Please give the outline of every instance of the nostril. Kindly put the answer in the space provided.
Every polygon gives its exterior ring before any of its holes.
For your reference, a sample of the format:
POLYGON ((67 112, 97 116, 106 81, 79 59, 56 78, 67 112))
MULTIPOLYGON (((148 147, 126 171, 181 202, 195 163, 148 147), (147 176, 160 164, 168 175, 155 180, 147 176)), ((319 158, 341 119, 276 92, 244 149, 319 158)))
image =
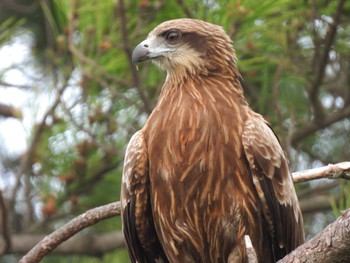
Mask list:
POLYGON ((148 44, 144 44, 144 47, 147 48, 150 46, 148 44))

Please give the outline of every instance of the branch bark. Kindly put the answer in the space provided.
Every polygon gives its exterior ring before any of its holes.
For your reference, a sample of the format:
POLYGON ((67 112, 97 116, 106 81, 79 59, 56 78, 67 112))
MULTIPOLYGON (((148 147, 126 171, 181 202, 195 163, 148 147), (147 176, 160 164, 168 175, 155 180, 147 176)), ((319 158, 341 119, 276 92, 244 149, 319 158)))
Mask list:
POLYGON ((325 178, 332 179, 336 179, 341 178, 350 180, 350 162, 341 162, 343 163, 334 164, 330 164, 327 166, 293 173, 293 182, 296 183, 304 182, 317 179, 325 178))
POLYGON ((350 262, 350 255, 349 251, 350 243, 350 209, 344 212, 337 220, 328 226, 326 228, 313 238, 299 247, 281 260, 277 263, 309 263, 313 262, 332 263, 350 262))

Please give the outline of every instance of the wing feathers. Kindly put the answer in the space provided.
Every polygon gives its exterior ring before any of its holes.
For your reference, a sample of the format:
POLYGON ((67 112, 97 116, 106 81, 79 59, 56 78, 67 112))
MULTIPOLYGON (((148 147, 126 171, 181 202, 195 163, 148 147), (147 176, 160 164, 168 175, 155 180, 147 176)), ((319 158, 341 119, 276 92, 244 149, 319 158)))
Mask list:
POLYGON ((269 229, 270 236, 274 244, 274 253, 276 258, 279 258, 300 244, 304 241, 303 224, 301 214, 287 162, 282 149, 276 136, 260 115, 254 115, 246 121, 242 137, 244 150, 251 169, 254 184, 262 205, 263 213, 269 229))
POLYGON ((168 262, 161 246, 160 245, 154 225, 150 201, 149 187, 148 160, 147 151, 143 136, 142 131, 139 131, 134 134, 129 143, 126 151, 122 181, 121 201, 122 207, 123 230, 126 241, 128 252, 132 262, 145 263, 168 262))

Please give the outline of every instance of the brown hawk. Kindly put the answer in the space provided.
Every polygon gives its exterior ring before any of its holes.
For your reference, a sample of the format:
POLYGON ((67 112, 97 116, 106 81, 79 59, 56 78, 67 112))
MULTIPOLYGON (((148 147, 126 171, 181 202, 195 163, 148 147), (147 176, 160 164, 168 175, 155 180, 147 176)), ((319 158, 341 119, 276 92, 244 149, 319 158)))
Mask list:
POLYGON ((246 262, 246 250, 244 244, 244 236, 249 234, 259 262, 275 262, 304 242, 303 221, 286 158, 276 136, 262 116, 252 111, 244 97, 236 64, 236 58, 231 41, 221 27, 200 20, 188 19, 176 19, 159 24, 135 49, 132 58, 135 63, 146 60, 151 60, 168 73, 156 106, 143 128, 134 134, 128 145, 125 158, 121 194, 123 229, 130 258, 134 262, 246 262))

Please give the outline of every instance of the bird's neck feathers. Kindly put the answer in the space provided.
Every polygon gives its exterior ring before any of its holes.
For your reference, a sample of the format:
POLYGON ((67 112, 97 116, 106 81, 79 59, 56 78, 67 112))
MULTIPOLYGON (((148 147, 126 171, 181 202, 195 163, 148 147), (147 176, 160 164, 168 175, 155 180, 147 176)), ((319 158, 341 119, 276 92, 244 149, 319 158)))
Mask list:
POLYGON ((242 87, 240 81, 241 77, 235 64, 235 61, 227 61, 224 68, 222 63, 219 67, 215 68, 215 61, 212 60, 209 66, 193 68, 178 67, 178 69, 168 70, 166 79, 159 98, 160 99, 170 96, 176 96, 180 93, 192 93, 194 88, 200 92, 204 89, 210 93, 221 93, 230 94, 236 97, 245 104, 245 100, 242 87))

